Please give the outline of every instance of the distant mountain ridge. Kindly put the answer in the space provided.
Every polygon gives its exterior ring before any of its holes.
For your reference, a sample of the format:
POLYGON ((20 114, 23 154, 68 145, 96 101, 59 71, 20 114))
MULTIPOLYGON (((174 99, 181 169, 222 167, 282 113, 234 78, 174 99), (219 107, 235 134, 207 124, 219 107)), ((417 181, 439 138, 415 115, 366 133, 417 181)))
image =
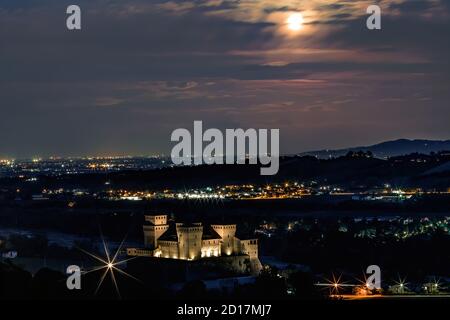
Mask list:
POLYGON ((416 153, 428 154, 432 152, 446 151, 450 150, 450 140, 431 140, 417 139, 413 140, 405 139, 400 139, 396 140, 388 141, 369 146, 363 146, 332 150, 321 150, 305 152, 298 155, 303 156, 314 156, 321 159, 326 159, 332 157, 337 157, 346 155, 349 152, 356 152, 360 151, 367 152, 369 151, 373 153, 374 157, 381 158, 385 158, 410 154, 418 152, 416 153))

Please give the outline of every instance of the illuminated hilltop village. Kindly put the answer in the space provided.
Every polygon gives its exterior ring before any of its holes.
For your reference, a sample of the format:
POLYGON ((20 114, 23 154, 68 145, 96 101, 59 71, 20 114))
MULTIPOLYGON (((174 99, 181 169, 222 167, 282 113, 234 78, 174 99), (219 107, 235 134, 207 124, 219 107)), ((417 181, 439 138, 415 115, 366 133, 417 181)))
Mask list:
POLYGON ((258 239, 240 239, 236 237, 236 232, 237 228, 235 224, 204 226, 201 222, 185 224, 186 223, 175 223, 169 224, 167 215, 146 215, 143 228, 144 234, 144 244, 145 248, 141 249, 135 248, 127 248, 127 255, 132 256, 151 257, 193 261, 201 260, 210 258, 222 259, 228 261, 233 258, 245 258, 249 261, 252 272, 258 271, 262 268, 258 256, 258 239))

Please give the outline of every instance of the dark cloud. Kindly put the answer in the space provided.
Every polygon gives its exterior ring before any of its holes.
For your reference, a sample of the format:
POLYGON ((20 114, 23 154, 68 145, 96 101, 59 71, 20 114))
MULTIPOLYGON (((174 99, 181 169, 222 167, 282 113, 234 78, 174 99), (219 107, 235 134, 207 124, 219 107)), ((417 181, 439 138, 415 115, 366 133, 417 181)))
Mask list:
POLYGON ((409 1, 398 3, 393 3, 388 7, 391 9, 396 9, 401 10, 404 14, 405 12, 412 13, 410 12, 420 13, 436 6, 436 3, 429 1, 422 1, 416 0, 414 1, 409 1))

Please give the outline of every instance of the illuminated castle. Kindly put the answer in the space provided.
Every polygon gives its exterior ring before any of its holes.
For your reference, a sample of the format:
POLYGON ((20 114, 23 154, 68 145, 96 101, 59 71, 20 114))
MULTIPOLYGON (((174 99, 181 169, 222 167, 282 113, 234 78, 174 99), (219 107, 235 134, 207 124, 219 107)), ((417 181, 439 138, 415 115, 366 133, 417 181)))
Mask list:
POLYGON ((128 248, 126 253, 130 256, 141 256, 189 260, 196 260, 204 258, 236 256, 248 256, 252 264, 260 265, 258 257, 258 239, 248 239, 244 240, 236 237, 236 224, 224 225, 215 225, 205 226, 200 223, 194 223, 186 224, 182 223, 168 224, 167 215, 157 215, 155 216, 145 216, 145 223, 143 227, 144 235, 144 249, 128 248))

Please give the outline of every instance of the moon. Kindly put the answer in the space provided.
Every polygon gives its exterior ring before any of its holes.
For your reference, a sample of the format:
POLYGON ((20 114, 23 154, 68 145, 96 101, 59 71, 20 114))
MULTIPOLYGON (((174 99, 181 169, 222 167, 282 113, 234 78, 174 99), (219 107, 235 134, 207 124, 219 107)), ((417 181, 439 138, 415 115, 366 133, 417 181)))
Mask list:
POLYGON ((303 25, 303 17, 301 13, 294 13, 290 15, 287 20, 287 25, 288 29, 293 31, 297 31, 301 29, 303 25))

